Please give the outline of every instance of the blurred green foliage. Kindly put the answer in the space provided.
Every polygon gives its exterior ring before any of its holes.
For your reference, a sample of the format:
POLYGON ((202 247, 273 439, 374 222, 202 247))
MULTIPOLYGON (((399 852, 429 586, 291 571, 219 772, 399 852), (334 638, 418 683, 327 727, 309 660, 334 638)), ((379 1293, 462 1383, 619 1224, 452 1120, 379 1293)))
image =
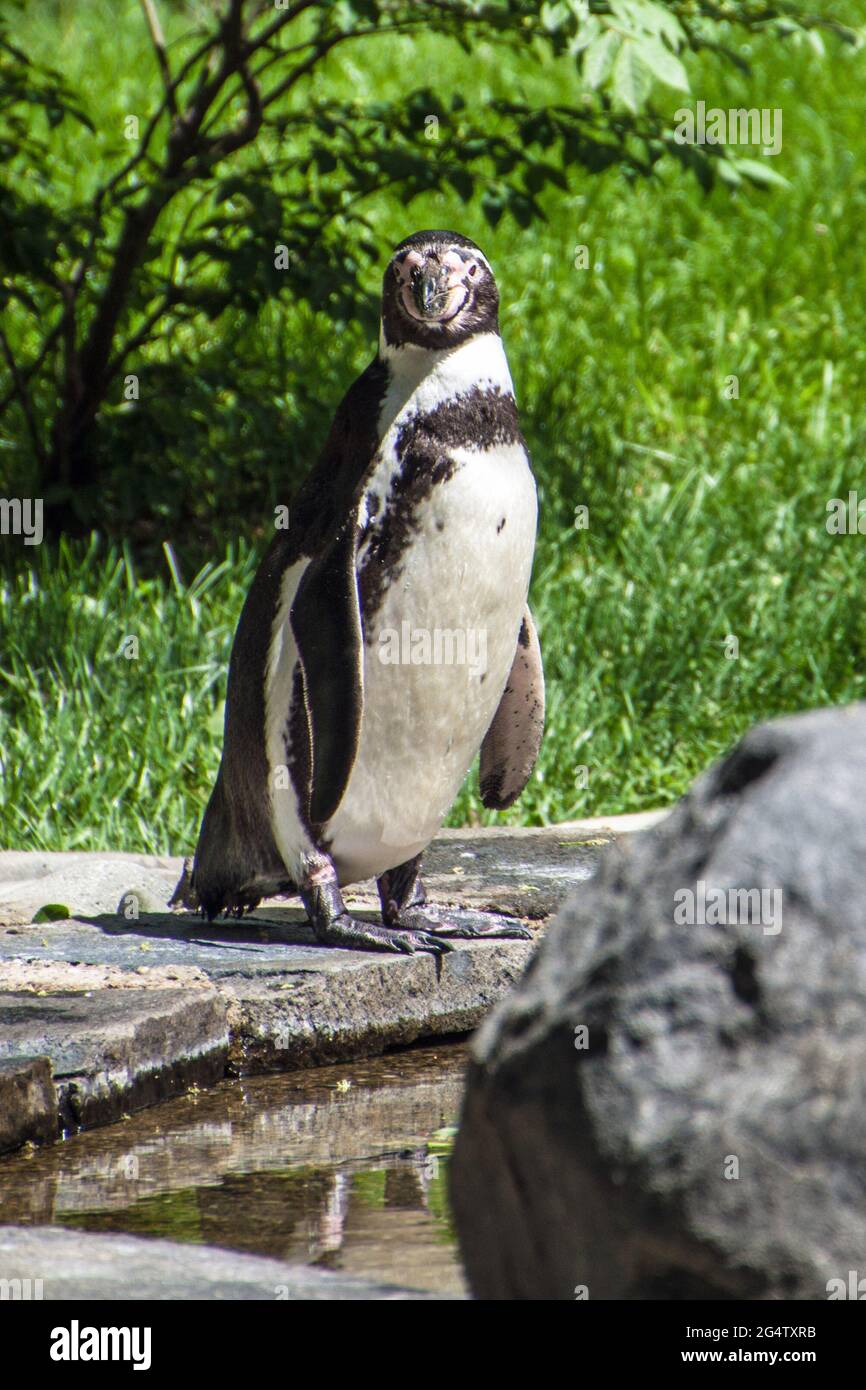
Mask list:
POLYGON ((375 323, 377 268, 388 250, 382 212, 442 208, 436 221, 527 230, 564 210, 591 173, 614 169, 627 185, 671 162, 693 172, 703 189, 779 180, 772 161, 730 144, 680 144, 674 117, 703 61, 750 88, 746 41, 808 49, 818 67, 827 35, 835 58, 858 44, 859 30, 787 0, 575 0, 538 4, 523 0, 350 0, 262 5, 252 0, 223 0, 223 4, 49 3, 29 8, 8 0, 0 11, 0 306, 0 443, 8 492, 43 497, 51 534, 84 532, 95 525, 142 548, 171 536, 180 551, 248 532, 250 511, 281 501, 306 467, 346 377, 345 364, 370 342, 375 323))
MULTIPOLYGON (((866 438, 866 274, 861 241, 866 212, 866 62, 863 51, 826 36, 827 55, 815 51, 815 35, 741 34, 725 29, 749 72, 708 51, 687 54, 691 96, 660 88, 650 97, 669 124, 681 104, 781 108, 785 120, 782 153, 770 163, 786 182, 761 190, 720 180, 707 193, 670 158, 659 161, 652 178, 634 178, 621 162, 601 174, 572 168, 565 191, 552 182, 536 194, 544 216, 525 229, 510 215, 490 225, 479 187, 467 201, 448 183, 408 200, 400 179, 368 201, 364 215, 378 265, 356 253, 363 293, 350 313, 315 308, 288 282, 253 313, 234 303, 213 321, 201 314, 140 350, 140 401, 110 400, 99 416, 95 446, 106 471, 104 528, 116 541, 27 548, 4 536, 5 577, 0 585, 0 825, 6 843, 19 847, 189 850, 219 758, 225 671, 232 634, 272 513, 317 451, 339 396, 373 353, 378 279, 387 249, 418 226, 451 226, 478 240, 494 264, 503 299, 502 328, 540 488, 540 531, 532 598, 544 647, 550 714, 539 770, 519 803, 500 820, 531 823, 666 804, 758 718, 862 696, 866 638, 862 599, 862 537, 828 535, 826 501, 860 485, 866 438), (139 659, 127 660, 120 647, 127 634, 139 637, 139 659), (588 529, 574 526, 579 505, 589 507, 588 529), (739 638, 739 659, 725 657, 728 636, 739 638)), ((84 92, 97 145, 71 116, 52 129, 51 199, 60 208, 93 195, 104 142, 118 144, 123 117, 159 97, 159 77, 137 9, 94 2, 30 8, 17 18, 17 40, 31 53, 60 66, 71 91, 84 92)), ((540 108, 573 99, 570 59, 528 62, 485 41, 466 54, 443 36, 385 39, 336 51, 310 83, 309 102, 374 103, 430 86, 444 112, 462 94, 499 127, 498 103, 517 99, 540 108)), ((4 479, 30 466, 22 421, 0 421, 0 465, 4 479)), ((430 148, 459 163, 460 122, 448 118, 430 148)), ((487 820, 470 777, 451 820, 487 820)), ((189 30, 191 10, 177 5, 164 21, 173 38, 189 30)), ((815 5, 854 24, 858 4, 815 5)), ((39 335, 15 340, 32 353, 39 335)))

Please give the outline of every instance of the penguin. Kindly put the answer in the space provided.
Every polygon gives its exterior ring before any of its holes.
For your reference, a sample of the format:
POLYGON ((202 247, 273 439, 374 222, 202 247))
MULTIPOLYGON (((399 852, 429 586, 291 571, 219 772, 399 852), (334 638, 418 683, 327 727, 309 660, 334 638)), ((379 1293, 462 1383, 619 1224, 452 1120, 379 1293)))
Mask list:
POLYGON ((536 490, 499 329, 497 286, 488 260, 475 243, 452 231, 434 230, 413 233, 397 247, 384 274, 378 354, 342 399, 321 455, 290 508, 288 528, 276 532, 244 603, 230 658, 222 761, 202 822, 191 872, 188 864, 172 901, 208 916, 242 916, 266 896, 299 894, 319 943, 361 950, 442 953, 453 936, 528 937, 519 920, 485 912, 450 913, 426 900, 420 872, 422 854, 440 828, 480 748, 480 789, 484 806, 502 810, 517 799, 535 766, 544 723, 544 681, 538 636, 527 603, 537 524, 536 490), (344 886, 375 877, 381 902, 381 925, 350 916, 340 892, 344 886))

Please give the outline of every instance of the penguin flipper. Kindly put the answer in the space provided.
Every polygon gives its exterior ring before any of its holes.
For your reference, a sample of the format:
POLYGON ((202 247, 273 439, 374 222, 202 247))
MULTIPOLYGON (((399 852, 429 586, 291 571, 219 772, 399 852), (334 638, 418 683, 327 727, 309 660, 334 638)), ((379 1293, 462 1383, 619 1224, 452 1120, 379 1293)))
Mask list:
POLYGON ((353 515, 330 544, 313 559, 304 572, 291 608, 291 624, 304 677, 304 690, 311 732, 312 762, 309 812, 312 825, 322 825, 331 818, 343 797, 357 753, 363 705, 363 657, 360 606, 355 562, 356 528, 353 515))
POLYGON ((527 605, 524 613, 513 663, 506 686, 495 715, 481 746, 479 778, 482 801, 487 809, 505 809, 515 801, 526 785, 537 760, 544 727, 545 695, 541 649, 532 616, 527 605))

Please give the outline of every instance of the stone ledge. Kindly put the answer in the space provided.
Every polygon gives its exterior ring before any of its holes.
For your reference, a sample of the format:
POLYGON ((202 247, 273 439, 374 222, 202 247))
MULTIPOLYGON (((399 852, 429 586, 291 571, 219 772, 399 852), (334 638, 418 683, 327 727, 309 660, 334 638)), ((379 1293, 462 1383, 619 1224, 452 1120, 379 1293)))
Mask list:
MULTIPOLYGON (((115 854, 0 852, 0 1057, 12 1061, 44 1055, 53 1065, 59 1121, 64 1130, 105 1123, 194 1085, 207 1086, 223 1076, 303 1067, 373 1055, 416 1040, 473 1030, 522 973, 536 947, 533 941, 458 942, 446 957, 387 955, 319 947, 301 909, 270 901, 241 922, 209 924, 192 915, 165 911, 183 862, 169 857, 115 854), (32 915, 48 904, 65 907, 70 917, 33 924, 32 915)), ((573 822, 542 829, 491 828, 442 832, 425 857, 427 892, 436 903, 510 912, 539 929, 572 890, 591 875, 603 844, 658 817, 630 817, 611 821, 573 822)), ((346 894, 352 909, 363 914, 377 906, 372 887, 346 894)))
POLYGON ((58 1102, 53 1079, 50 1059, 46 1056, 30 1057, 23 1055, 13 1058, 0 1058, 0 1154, 11 1151, 27 1143, 44 1143, 53 1141, 58 1135, 58 1102))
POLYGON ((181 1093, 194 1084, 212 1085, 224 1075, 229 1042, 226 1003, 214 989, 190 993, 144 989, 135 991, 39 994, 29 993, 0 993, 0 1057, 14 1062, 34 1053, 51 1059, 60 1125, 66 1131, 119 1119, 123 1113, 181 1093))

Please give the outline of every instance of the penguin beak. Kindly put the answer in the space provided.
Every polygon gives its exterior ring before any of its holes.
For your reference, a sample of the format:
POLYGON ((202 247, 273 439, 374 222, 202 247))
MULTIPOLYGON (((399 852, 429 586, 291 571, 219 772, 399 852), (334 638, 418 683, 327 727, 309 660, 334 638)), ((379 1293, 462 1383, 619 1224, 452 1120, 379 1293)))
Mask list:
POLYGON ((437 317, 447 299, 449 289, 447 269, 444 273, 442 267, 425 267, 412 286, 412 297, 420 315, 427 318, 437 317))

